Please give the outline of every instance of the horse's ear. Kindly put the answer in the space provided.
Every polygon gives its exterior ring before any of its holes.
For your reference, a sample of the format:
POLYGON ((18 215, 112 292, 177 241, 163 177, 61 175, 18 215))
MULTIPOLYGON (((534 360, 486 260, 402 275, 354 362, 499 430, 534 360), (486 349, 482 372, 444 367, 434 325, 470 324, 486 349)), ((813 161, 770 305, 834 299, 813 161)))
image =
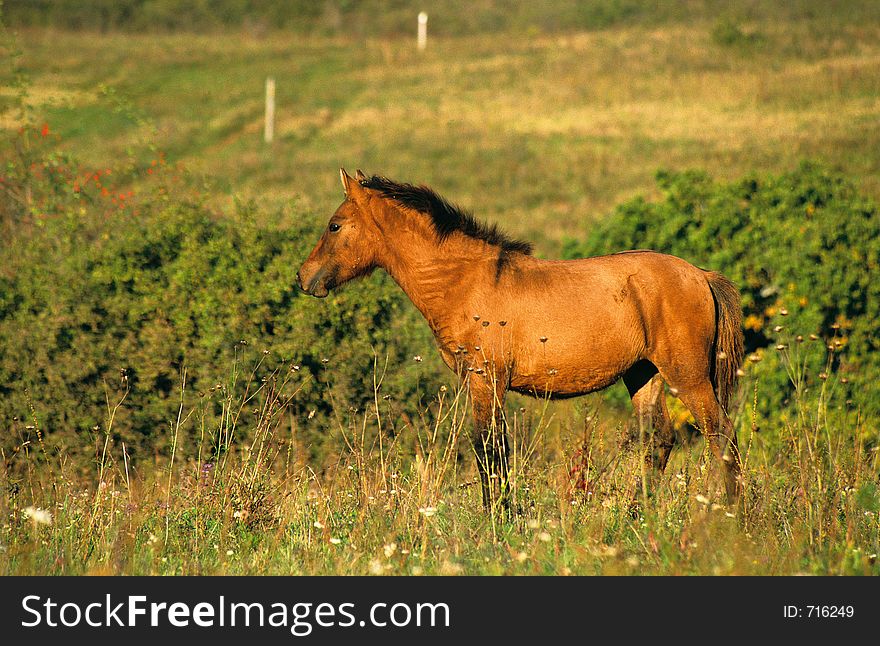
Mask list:
POLYGON ((365 196, 366 192, 359 182, 350 177, 345 170, 341 168, 340 171, 340 175, 346 197, 355 200, 360 200, 365 196))
POLYGON ((344 191, 345 195, 349 197, 351 183, 352 179, 347 173, 344 168, 340 168, 340 176, 344 191))
POLYGON ((359 183, 367 179, 366 175, 359 169, 356 172, 356 179, 357 179, 359 183))

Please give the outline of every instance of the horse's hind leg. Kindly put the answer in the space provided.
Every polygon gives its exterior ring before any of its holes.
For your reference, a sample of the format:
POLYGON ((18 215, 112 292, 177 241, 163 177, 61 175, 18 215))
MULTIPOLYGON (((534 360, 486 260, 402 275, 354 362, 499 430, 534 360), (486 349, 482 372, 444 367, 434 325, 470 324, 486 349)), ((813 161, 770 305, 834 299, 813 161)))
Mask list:
POLYGON ((667 411, 664 393, 664 383, 655 366, 647 361, 639 361, 622 377, 629 392, 640 429, 648 433, 645 459, 648 475, 662 474, 665 469, 675 441, 675 435, 667 411))
POLYGON ((696 386, 681 390, 677 395, 694 416, 701 431, 707 439, 714 455, 720 462, 723 469, 726 494, 729 503, 736 503, 741 493, 741 463, 735 431, 728 417, 721 407, 710 381, 706 381, 696 386))

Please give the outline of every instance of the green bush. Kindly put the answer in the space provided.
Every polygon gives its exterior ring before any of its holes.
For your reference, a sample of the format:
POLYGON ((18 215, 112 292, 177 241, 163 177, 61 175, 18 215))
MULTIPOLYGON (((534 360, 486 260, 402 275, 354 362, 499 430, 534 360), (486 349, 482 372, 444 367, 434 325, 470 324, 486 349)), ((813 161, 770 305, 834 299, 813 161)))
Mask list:
POLYGON ((661 173, 656 177, 664 198, 654 204, 638 198, 618 207, 612 215, 596 224, 583 241, 569 240, 564 254, 569 258, 608 253, 633 248, 647 248, 679 256, 699 266, 722 271, 738 285, 742 293, 747 352, 763 360, 752 367, 759 380, 761 412, 766 416, 784 409, 795 394, 793 380, 803 388, 820 387, 824 373, 834 374, 840 400, 860 408, 864 418, 876 420, 880 414, 880 337, 876 323, 880 318, 880 282, 876 280, 880 258, 880 213, 874 203, 859 195, 853 184, 837 174, 807 163, 793 172, 781 176, 751 177, 730 183, 720 183, 699 172, 661 173))
MULTIPOLYGON (((231 214, 210 212, 196 196, 172 195, 163 181, 137 195, 108 189, 117 173, 107 168, 96 174, 78 168, 70 158, 57 155, 48 128, 23 129, 16 144, 5 149, 0 208, 3 224, 0 270, 0 416, 6 428, 0 446, 8 455, 25 442, 43 441, 49 452, 65 444, 73 455, 87 449, 108 425, 108 409, 129 391, 113 422, 114 439, 124 441, 132 458, 168 450, 170 425, 180 406, 182 376, 186 370, 186 410, 198 409, 210 433, 218 431, 223 404, 238 403, 278 369, 282 378, 291 373, 290 391, 298 389, 288 412, 313 455, 327 452, 327 433, 351 407, 363 409, 374 401, 374 361, 380 374, 389 363, 382 391, 401 412, 417 416, 423 392, 435 392, 442 376, 428 330, 399 288, 382 273, 320 301, 302 294, 295 285, 295 273, 317 239, 325 218, 310 218, 294 210, 265 214, 253 205, 241 205, 231 214), (424 355, 426 363, 412 362, 413 355, 424 355)), ((155 178, 164 166, 161 160, 147 171, 155 178)), ((239 430, 246 437, 249 423, 242 417, 239 430)))
POLYGON ((765 0, 735 4, 718 0, 690 0, 684 3, 631 0, 555 0, 540 2, 511 2, 507 0, 435 0, 419 4, 404 0, 192 0, 188 3, 171 0, 4 0, 3 9, 12 27, 45 27, 90 31, 156 31, 208 32, 227 29, 280 30, 293 32, 373 37, 395 35, 414 38, 416 14, 423 9, 430 14, 430 34, 446 36, 506 31, 551 33, 602 29, 621 24, 655 25, 672 23, 695 24, 718 21, 712 32, 713 40, 724 46, 749 46, 762 41, 761 35, 743 32, 734 19, 747 23, 770 24, 794 18, 812 20, 824 25, 842 18, 867 24, 879 15, 875 0, 848 0, 845 8, 833 3, 810 0, 782 3, 765 0))
POLYGON ((764 41, 765 37, 760 32, 746 32, 733 20, 729 18, 718 20, 711 31, 711 36, 713 41, 718 45, 725 47, 732 47, 747 48, 754 45, 759 44, 764 41))

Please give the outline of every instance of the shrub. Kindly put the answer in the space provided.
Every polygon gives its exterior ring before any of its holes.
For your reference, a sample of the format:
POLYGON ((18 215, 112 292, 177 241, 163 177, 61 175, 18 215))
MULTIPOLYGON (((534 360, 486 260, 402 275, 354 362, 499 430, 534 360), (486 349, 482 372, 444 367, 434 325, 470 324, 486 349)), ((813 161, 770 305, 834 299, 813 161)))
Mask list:
MULTIPOLYGON (((34 130, 23 129, 16 144, 5 149, 0 270, 0 417, 8 429, 0 446, 8 453, 26 442, 41 439, 49 451, 66 444, 70 454, 88 450, 90 433, 99 439, 108 422, 108 410, 128 392, 113 421, 113 438, 124 441, 132 458, 168 450, 170 425, 180 406, 182 376, 186 370, 187 410, 199 407, 210 433, 220 429, 223 406, 234 403, 244 410, 245 395, 280 368, 298 366, 290 387, 298 389, 288 413, 304 423, 300 439, 313 455, 327 451, 326 434, 349 408, 363 409, 374 400, 374 361, 390 366, 382 388, 410 417, 419 413, 419 394, 425 391, 424 374, 435 380, 443 375, 435 359, 416 365, 414 354, 432 358, 430 334, 400 289, 381 274, 321 301, 302 295, 295 285, 295 272, 320 234, 318 223, 293 210, 265 213, 253 204, 241 205, 232 213, 212 213, 197 196, 176 194, 162 181, 136 195, 107 190, 113 169, 93 174, 57 153, 45 126, 34 130)), ((165 164, 161 160, 148 169, 153 178, 165 164)), ((243 414, 239 433, 250 432, 243 414)))
POLYGON ((620 206, 609 217, 596 224, 583 241, 569 240, 564 254, 570 258, 636 248, 648 248, 682 257, 697 265, 722 271, 741 288, 747 351, 764 360, 753 368, 761 383, 760 402, 763 415, 785 409, 795 391, 788 373, 804 371, 802 388, 817 387, 824 372, 838 372, 841 399, 859 407, 865 417, 876 420, 880 411, 880 336, 876 333, 880 314, 880 284, 876 279, 880 257, 880 214, 875 204, 859 195, 854 185, 838 174, 811 164, 805 164, 784 176, 752 177, 729 183, 715 182, 702 172, 662 172, 656 177, 664 199, 653 204, 639 198, 620 206), (811 342, 824 347, 808 352, 811 333, 820 339, 811 342))

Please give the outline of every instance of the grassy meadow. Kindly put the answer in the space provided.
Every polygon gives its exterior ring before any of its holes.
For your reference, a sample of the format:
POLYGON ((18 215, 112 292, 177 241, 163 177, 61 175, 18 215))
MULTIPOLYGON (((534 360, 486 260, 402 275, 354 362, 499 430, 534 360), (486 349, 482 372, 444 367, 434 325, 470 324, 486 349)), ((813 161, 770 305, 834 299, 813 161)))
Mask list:
POLYGON ((499 222, 513 234, 535 240, 542 255, 553 256, 565 236, 577 236, 617 204, 634 195, 651 196, 657 169, 700 168, 727 180, 751 171, 787 170, 803 159, 819 159, 856 177, 869 195, 879 196, 877 102, 880 95, 880 22, 827 24, 824 19, 743 25, 725 37, 724 23, 707 19, 702 22, 548 35, 496 34, 433 38, 427 50, 419 54, 410 38, 323 38, 277 34, 163 35, 64 33, 25 30, 20 37, 24 68, 32 81, 31 100, 65 145, 96 165, 128 156, 135 142, 147 143, 208 180, 219 201, 238 195, 277 203, 294 200, 317 219, 327 219, 341 197, 336 170, 341 166, 428 185, 485 218, 499 222), (264 82, 271 75, 277 82, 276 141, 269 147, 262 142, 264 82))
MULTIPOLYGON (((0 574, 699 574, 703 575, 880 574, 880 461, 875 422, 835 399, 840 376, 823 377, 819 387, 803 387, 804 357, 824 346, 808 339, 812 329, 780 330, 778 360, 795 384, 792 405, 769 420, 756 414, 764 386, 747 365, 733 416, 744 456, 745 495, 737 507, 726 506, 704 441, 686 429, 687 413, 671 399, 682 441, 648 499, 635 490, 642 450, 632 421, 596 395, 561 404, 511 396, 507 410, 513 439, 514 497, 519 513, 509 522, 484 514, 467 436, 470 422, 464 396, 427 344, 418 368, 433 375, 408 409, 382 389, 383 379, 408 381, 413 359, 384 366, 381 355, 363 379, 374 384, 371 400, 360 409, 334 399, 329 377, 310 381, 289 353, 265 359, 278 340, 255 335, 210 390, 191 387, 184 369, 169 390, 170 415, 154 452, 135 454, 113 430, 134 413, 124 376, 108 386, 94 432, 72 432, 59 444, 42 424, 44 404, 27 396, 27 410, 2 423, 16 441, 4 445, 0 505, 0 574), (304 388, 326 387, 327 415, 295 406, 304 388), (315 459, 301 440, 303 429, 332 438, 334 448, 315 459)), ((699 14, 694 19, 617 23, 589 31, 525 29, 431 36, 423 53, 409 35, 326 35, 238 30, 194 34, 69 31, 29 27, 16 31, 13 48, 24 80, 0 89, 5 100, 23 91, 25 110, 0 113, 4 133, 15 133, 27 120, 85 168, 148 168, 120 175, 118 190, 147 193, 158 165, 175 171, 162 200, 198 194, 217 219, 251 201, 255 220, 277 210, 281 225, 320 228, 340 202, 339 166, 427 185, 514 235, 535 242, 538 256, 558 257, 564 245, 632 197, 657 198, 656 171, 698 168, 726 181, 756 173, 783 173, 809 158, 851 177, 863 195, 880 200, 880 22, 874 14, 802 17, 782 11, 774 21, 699 14), (275 142, 263 143, 263 91, 267 75, 277 82, 275 142)), ((335 356, 326 348, 326 375, 353 369, 352 355, 335 356)), ((351 293, 385 284, 374 277, 346 288, 351 293)), ((319 316, 324 303, 303 305, 319 316)), ((410 310, 401 320, 419 326, 410 310)), ((292 273, 304 258, 290 257, 292 273)))

